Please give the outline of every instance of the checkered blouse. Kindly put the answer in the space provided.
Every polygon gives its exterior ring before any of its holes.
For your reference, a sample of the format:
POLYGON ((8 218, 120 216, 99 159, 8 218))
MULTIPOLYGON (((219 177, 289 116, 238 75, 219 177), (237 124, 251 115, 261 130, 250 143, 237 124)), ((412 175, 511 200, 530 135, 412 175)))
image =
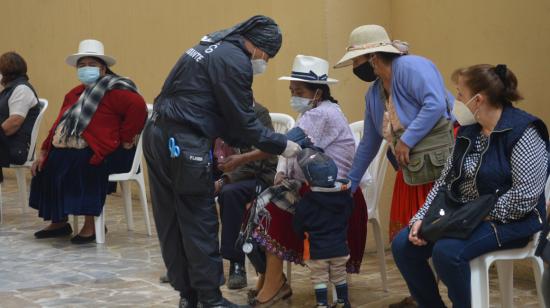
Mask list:
MULTIPOLYGON (((543 193, 546 177, 548 158, 545 143, 535 128, 531 124, 513 148, 511 157, 512 185, 510 189, 500 197, 489 216, 491 220, 505 223, 522 218, 529 213, 536 207, 541 193, 543 193)), ((460 201, 468 202, 480 197, 476 185, 475 176, 476 170, 480 162, 483 151, 487 148, 489 139, 486 135, 480 134, 476 138, 473 150, 465 156, 463 170, 464 177, 458 187, 460 194, 460 201)), ((434 184, 423 206, 411 220, 410 224, 423 218, 434 199, 439 188, 444 184, 444 180, 451 168, 451 157, 450 155, 439 179, 434 184)))

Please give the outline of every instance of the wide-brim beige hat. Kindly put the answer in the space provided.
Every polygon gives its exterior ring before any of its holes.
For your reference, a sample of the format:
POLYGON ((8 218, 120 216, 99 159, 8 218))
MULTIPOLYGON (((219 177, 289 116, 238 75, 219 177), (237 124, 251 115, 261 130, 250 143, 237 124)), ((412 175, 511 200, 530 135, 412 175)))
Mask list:
POLYGON ((339 81, 328 77, 329 64, 326 60, 313 56, 297 55, 294 61, 291 74, 290 76, 284 76, 279 78, 279 80, 295 81, 299 81, 308 83, 319 84, 333 84, 339 81))
POLYGON ((353 30, 350 35, 349 44, 346 50, 347 52, 342 58, 333 68, 339 68, 351 65, 353 59, 359 56, 377 52, 384 52, 402 54, 400 50, 394 47, 386 31, 382 26, 376 25, 363 25, 353 30))
POLYGON ((66 63, 72 66, 76 66, 79 59, 85 57, 95 57, 100 59, 104 61, 106 65, 110 67, 116 63, 116 59, 110 56, 104 54, 104 45, 100 41, 92 39, 88 39, 80 42, 78 50, 78 53, 70 55, 66 59, 66 63))

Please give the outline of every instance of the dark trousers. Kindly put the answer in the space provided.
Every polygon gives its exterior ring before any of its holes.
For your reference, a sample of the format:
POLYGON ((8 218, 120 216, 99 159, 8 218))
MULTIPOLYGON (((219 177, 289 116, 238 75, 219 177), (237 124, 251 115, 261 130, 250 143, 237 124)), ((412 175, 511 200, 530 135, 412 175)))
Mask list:
POLYGON ((244 263, 245 259, 244 253, 240 247, 235 247, 235 243, 238 237, 242 223, 246 204, 252 201, 255 196, 255 188, 258 180, 245 180, 224 185, 218 197, 218 202, 220 206, 221 222, 222 226, 221 239, 221 253, 224 258, 233 262, 244 263))
POLYGON ((542 290, 545 301, 546 306, 549 307, 550 307, 550 267, 548 266, 547 265, 543 275, 542 282, 542 290))
MULTIPOLYGON (((185 137, 177 132, 179 128, 167 127, 161 124, 148 121, 143 133, 143 148, 148 167, 149 183, 155 221, 163 257, 171 285, 185 297, 192 298, 197 296, 201 299, 201 294, 210 294, 224 283, 222 258, 219 252, 218 233, 218 221, 216 209, 213 197, 213 186, 209 193, 188 195, 179 193, 174 184, 176 180, 168 147, 168 136, 175 138, 184 155, 184 151, 193 151, 190 145, 185 144, 186 139, 192 143, 202 137, 189 135, 185 137)), ((188 182, 196 182, 195 178, 187 178, 188 182)), ((190 174, 183 169, 182 175, 190 174)))
POLYGON ((445 306, 440 295, 434 275, 428 263, 428 259, 431 258, 438 275, 448 288, 448 294, 455 308, 471 307, 470 270, 469 261, 488 252, 504 249, 523 247, 528 243, 529 238, 511 240, 499 248, 494 231, 488 222, 483 222, 467 240, 446 238, 438 240, 435 244, 429 244, 425 246, 415 246, 408 240, 409 228, 403 228, 392 242, 392 251, 395 262, 405 280, 412 295, 421 307, 437 308, 445 306))
POLYGON ((9 147, 7 137, 4 133, 3 129, 0 126, 0 183, 4 182, 3 181, 3 178, 2 167, 8 167, 10 163, 9 147))

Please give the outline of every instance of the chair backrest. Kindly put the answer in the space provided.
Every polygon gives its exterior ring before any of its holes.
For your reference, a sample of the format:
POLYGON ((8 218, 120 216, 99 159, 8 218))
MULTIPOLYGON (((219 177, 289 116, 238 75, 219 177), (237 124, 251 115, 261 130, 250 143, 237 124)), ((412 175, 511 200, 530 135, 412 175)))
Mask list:
POLYGON ((354 122, 349 125, 355 140, 356 146, 357 147, 363 135, 364 121, 356 121, 358 122, 354 122))
MULTIPOLYGON (((140 134, 137 145, 136 144, 136 149, 131 169, 125 174, 132 175, 136 174, 142 171, 141 165, 142 159, 142 155, 143 151, 142 146, 142 134, 140 134)), ((153 111, 153 105, 151 104, 147 104, 147 108, 148 114, 147 118, 148 120, 151 116, 153 111)))
POLYGON ((284 134, 289 130, 294 127, 295 123, 295 120, 289 115, 281 113, 270 113, 270 115, 275 132, 279 133, 284 134))
POLYGON ((33 126, 32 132, 31 135, 31 140, 28 154, 27 159, 27 163, 29 163, 33 161, 34 160, 35 148, 39 130, 44 114, 48 107, 48 100, 44 99, 45 98, 40 98, 38 102, 38 105, 40 110, 38 115, 33 126))
MULTIPOLYGON (((366 199, 368 210, 368 215, 373 218, 378 216, 378 210, 379 202, 383 186, 388 164, 386 153, 388 149, 388 143, 383 139, 377 154, 369 166, 361 182, 361 188, 366 199)), ((352 132, 357 146, 363 137, 364 125, 364 121, 358 121, 350 124, 350 128, 352 132)))

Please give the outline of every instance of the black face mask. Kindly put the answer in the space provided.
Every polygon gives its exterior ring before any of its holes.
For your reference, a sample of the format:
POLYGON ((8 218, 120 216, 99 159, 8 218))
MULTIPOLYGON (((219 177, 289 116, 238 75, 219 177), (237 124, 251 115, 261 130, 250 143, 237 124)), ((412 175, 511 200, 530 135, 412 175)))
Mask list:
POLYGON ((372 67, 368 61, 355 68, 354 67, 353 72, 357 77, 366 82, 370 82, 374 81, 377 77, 372 67))

